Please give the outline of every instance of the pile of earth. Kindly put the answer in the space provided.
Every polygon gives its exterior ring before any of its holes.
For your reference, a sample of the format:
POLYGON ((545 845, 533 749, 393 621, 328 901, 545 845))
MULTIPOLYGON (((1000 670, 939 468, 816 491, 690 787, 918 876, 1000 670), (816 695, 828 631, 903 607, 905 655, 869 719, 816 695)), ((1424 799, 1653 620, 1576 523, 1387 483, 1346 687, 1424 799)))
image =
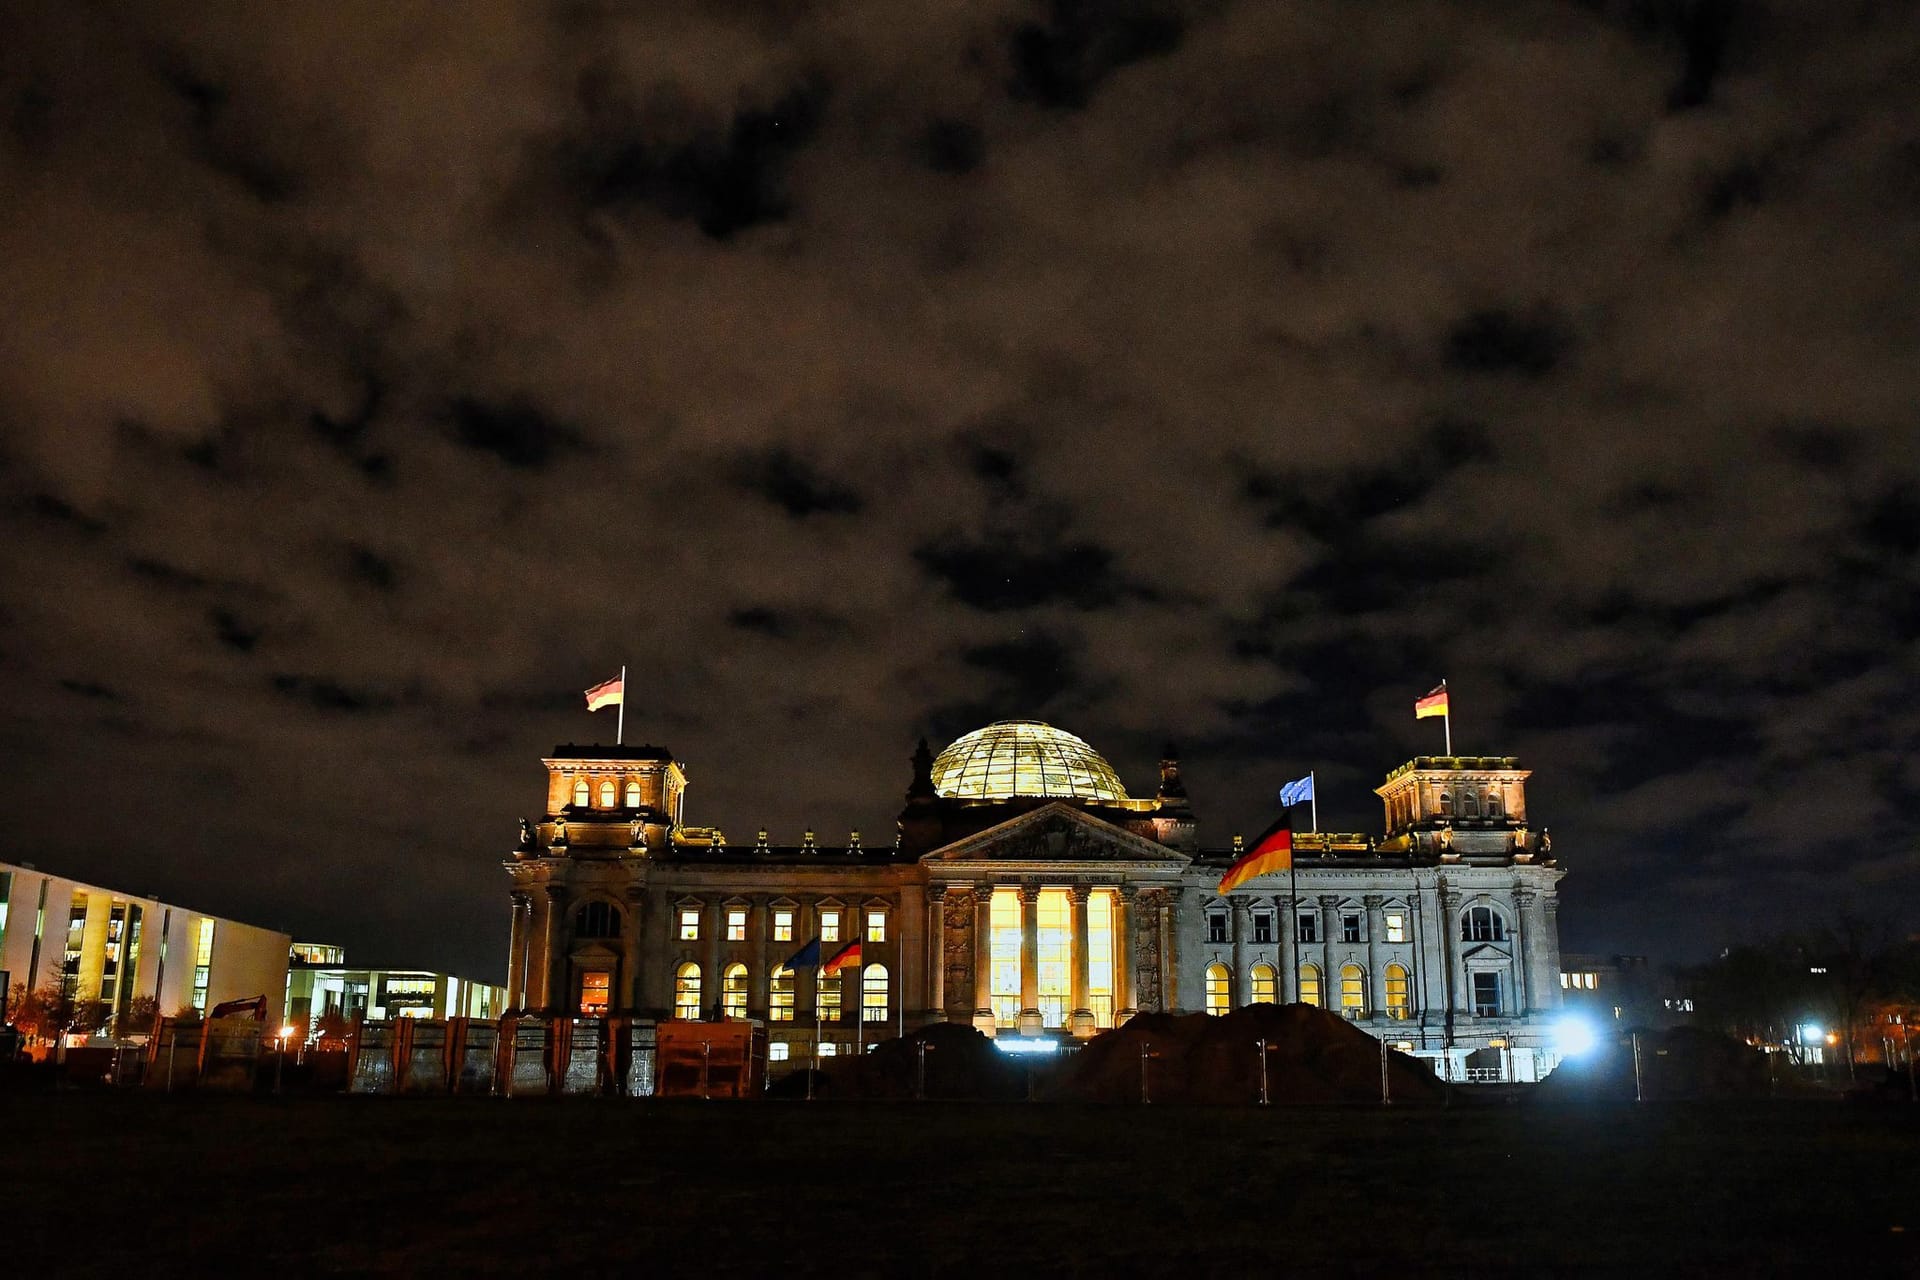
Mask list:
MULTIPOLYGON (((814 1081, 814 1095, 819 1098, 848 1099, 910 1099, 920 1096, 919 1081, 924 1059, 925 1098, 953 1100, 1014 1100, 1028 1096, 1025 1067, 997 1050, 990 1039, 970 1026, 938 1021, 906 1037, 883 1040, 861 1055, 824 1059, 814 1081)), ((768 1097, 805 1097, 807 1072, 799 1069, 769 1086, 768 1097)))
MULTIPOLYGON (((1343 1018, 1313 1006, 1255 1004, 1221 1016, 1145 1014, 1088 1041, 1047 1093, 1052 1098, 1115 1103, 1142 1101, 1143 1053, 1147 1095, 1152 1103, 1245 1104, 1261 1100, 1261 1055, 1266 1057, 1267 1097, 1275 1105, 1378 1102, 1381 1095, 1381 1043, 1343 1018)), ((1387 1052, 1390 1095, 1396 1103, 1438 1102, 1444 1095, 1444 1086, 1425 1063, 1390 1048, 1387 1052)))
MULTIPOLYGON (((1765 1098, 1771 1093, 1767 1057, 1762 1051, 1729 1036, 1692 1027, 1640 1032, 1640 1093, 1646 1100, 1765 1098)), ((1632 1037, 1622 1037, 1616 1041, 1604 1040, 1583 1056, 1567 1058, 1539 1084, 1533 1096, 1544 1102, 1634 1100, 1636 1091, 1632 1037)))

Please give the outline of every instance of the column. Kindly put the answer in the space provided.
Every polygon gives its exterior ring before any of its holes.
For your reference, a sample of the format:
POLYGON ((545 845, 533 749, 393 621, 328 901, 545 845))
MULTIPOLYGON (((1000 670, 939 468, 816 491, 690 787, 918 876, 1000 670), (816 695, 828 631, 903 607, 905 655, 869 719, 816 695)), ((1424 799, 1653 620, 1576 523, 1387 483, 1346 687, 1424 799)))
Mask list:
POLYGON ((1089 909, 1089 890, 1082 885, 1071 888, 1072 910, 1071 1006, 1068 1026, 1075 1037, 1090 1037, 1094 1032, 1094 1018, 1090 1007, 1088 946, 1090 934, 1089 909))
POLYGON ((1517 888, 1513 891, 1514 951, 1513 1013, 1516 1018, 1524 1018, 1535 1003, 1529 988, 1532 977, 1532 969, 1529 942, 1529 920, 1535 896, 1531 889, 1517 888))
POLYGON ((1115 1027, 1121 1025, 1137 1011, 1134 994, 1133 925, 1136 890, 1135 886, 1122 884, 1116 888, 1114 904, 1114 975, 1115 1027))
POLYGON ((1174 924, 1184 905, 1192 900, 1183 888, 1163 892, 1155 909, 1160 967, 1159 975, 1162 994, 1160 1009, 1169 1012, 1180 1008, 1181 994, 1178 973, 1179 957, 1174 924))
POLYGON ((1295 899, 1290 895, 1277 895, 1272 896, 1276 911, 1276 925, 1279 930, 1281 964, 1284 970, 1277 995, 1283 1003, 1297 1003, 1299 999, 1299 955, 1297 909, 1295 899))
POLYGON ((703 960, 701 1019, 718 1021, 723 1005, 723 987, 722 958, 726 919, 723 895, 708 895, 702 904, 703 936, 706 941, 706 954, 703 960))
POLYGON ((973 960, 974 994, 974 1026, 985 1034, 993 1036, 996 1032, 991 1000, 991 906, 993 887, 990 883, 975 887, 975 914, 973 960))
POLYGON ((566 991, 567 962, 562 941, 563 921, 567 894, 564 887, 550 884, 545 887, 546 917, 544 922, 545 960, 539 1007, 551 1013, 559 1009, 569 997, 566 991))
POLYGON ((625 1012, 631 1012, 645 1003, 642 972, 644 917, 646 902, 646 890, 643 886, 629 885, 625 892, 625 921, 623 931, 624 954, 623 971, 615 1009, 625 1012))
POLYGON ((1383 930, 1382 908, 1385 898, 1381 895, 1363 895, 1365 932, 1367 951, 1368 1014, 1383 1017, 1386 1013, 1385 980, 1378 956, 1378 942, 1383 930))
POLYGON ((893 918, 898 935, 894 945, 894 956, 897 962, 889 996, 898 1003, 890 1012, 892 1029, 896 1034, 905 1030, 907 1011, 918 1012, 924 1008, 927 983, 926 958, 927 914, 924 903, 924 892, 920 884, 908 883, 902 885, 893 918))
POLYGON ((937 883, 929 886, 926 908, 926 944, 924 951, 927 970, 927 993, 926 1008, 934 1021, 945 1016, 945 932, 946 886, 937 883))
POLYGON ((525 968, 525 945, 531 907, 529 896, 516 890, 510 894, 511 916, 507 1001, 508 1008, 519 1008, 523 1002, 526 975, 525 968))
POLYGON ((1021 987, 1019 1024, 1021 1035, 1038 1034, 1041 1029, 1041 1016, 1038 1009, 1038 973, 1037 904, 1039 888, 1031 884, 1022 884, 1019 890, 1021 909, 1021 950, 1020 959, 1021 987))
POLYGON ((1251 1003, 1251 980, 1246 952, 1247 943, 1251 928, 1250 902, 1244 898, 1234 897, 1228 899, 1232 965, 1232 975, 1229 987, 1229 1008, 1238 1007, 1251 1003))
POLYGON ((1344 1007, 1341 1002, 1342 988, 1339 970, 1332 962, 1332 937, 1337 928, 1339 895, 1318 895, 1320 949, 1319 964, 1321 971, 1322 1007, 1344 1016, 1344 1007))

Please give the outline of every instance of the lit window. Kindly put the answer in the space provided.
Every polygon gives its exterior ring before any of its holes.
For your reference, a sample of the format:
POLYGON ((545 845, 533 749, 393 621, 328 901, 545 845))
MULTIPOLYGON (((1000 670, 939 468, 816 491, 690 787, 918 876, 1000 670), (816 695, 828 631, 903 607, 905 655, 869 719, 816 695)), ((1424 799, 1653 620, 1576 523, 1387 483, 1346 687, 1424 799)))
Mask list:
POLYGON ((773 921, 773 936, 775 941, 788 942, 792 940, 794 914, 793 910, 779 910, 774 912, 773 921))
POLYGON ((641 790, 638 781, 628 780, 625 785, 624 792, 624 805, 628 808, 638 808, 641 804, 641 790))
POLYGON ((1316 965, 1308 964, 1301 967, 1299 981, 1299 1003, 1319 1007, 1322 1002, 1320 972, 1316 965))
POLYGON ((590 792, 588 782, 582 778, 575 781, 573 792, 573 803, 575 807, 582 808, 588 807, 590 803, 590 792))
POLYGON ((746 937, 747 927, 747 913, 745 909, 729 909, 727 916, 727 926, 726 939, 733 942, 744 941, 746 937))
POLYGON ((1205 999, 1206 1011, 1209 1015, 1218 1016, 1226 1014, 1230 1007, 1230 973, 1223 964, 1211 964, 1205 970, 1205 999))
POLYGON ((1047 889, 1040 892, 1036 905, 1037 979, 1037 999, 1043 1027, 1065 1029, 1071 1008, 1071 964, 1073 939, 1071 894, 1065 890, 1047 889))
POLYGON ((1506 934, 1504 918, 1493 908, 1485 906, 1477 906, 1468 909, 1462 919, 1462 941, 1504 941, 1506 934))
POLYGON ((838 973, 831 975, 823 975, 818 978, 816 997, 818 1018, 824 1022, 838 1022, 841 1016, 841 999, 842 977, 838 973))
POLYGON ((1585 989, 1593 991, 1596 987, 1596 974, 1589 972, 1583 975, 1583 981, 1585 989))
POLYGON ((838 942, 840 938, 840 911, 828 909, 820 912, 819 923, 820 938, 824 942, 838 942))
POLYGON ((823 1057, 832 1057, 837 1056, 838 1048, 838 1044, 831 1042, 823 1042, 818 1047, 818 1056, 823 1057))
POLYGON ((989 939, 990 955, 990 1004, 998 1027, 1016 1027, 1021 1009, 1022 989, 1021 959, 1023 936, 1019 890, 1000 887, 991 894, 989 939))
POLYGON ((768 1050, 768 1062, 784 1062, 789 1060, 789 1046, 787 1042, 775 1041, 769 1043, 768 1050))
POLYGON ((1113 908, 1114 896, 1110 891, 1096 890, 1088 896, 1088 933, 1086 944, 1088 959, 1088 994, 1090 1007, 1097 1028, 1106 1029, 1113 1026, 1113 908))
POLYGON ((700 909, 696 907, 680 909, 679 939, 683 941, 698 941, 700 929, 700 909))
POLYGON ((1258 943, 1270 943, 1274 942, 1273 918, 1271 914, 1261 913, 1253 916, 1253 942, 1258 943))
POLYGON ((794 1020, 795 995, 794 973, 788 968, 783 966, 775 970, 771 978, 769 994, 769 1020, 773 1022, 790 1022, 794 1020))
POLYGON ((616 784, 611 780, 603 780, 600 785, 599 790, 600 806, 610 808, 614 806, 616 795, 616 784))
POLYGON ((676 1017, 685 1020, 698 1020, 701 1008, 701 973, 699 965, 692 963, 685 963, 676 970, 674 1012, 676 1017))
POLYGON ((1256 963, 1250 971, 1252 1004, 1273 1004, 1277 1002, 1277 975, 1275 969, 1264 963, 1256 963))
POLYGON ((1491 972, 1477 972, 1472 974, 1472 996, 1473 1014, 1477 1017, 1498 1017, 1501 1010, 1499 974, 1491 972))
POLYGON ((582 1016, 597 1017, 606 1015, 610 1001, 610 973, 606 971, 590 971, 582 974, 579 1008, 582 1016))
POLYGON ((1228 920, 1226 911, 1210 911, 1207 917, 1207 941, 1211 943, 1223 943, 1228 941, 1228 920))
POLYGON ((1404 1020, 1410 1016, 1409 977, 1407 969, 1396 963, 1390 963, 1385 970, 1385 998, 1387 1015, 1394 1020, 1404 1020))
POLYGON ((862 974, 863 993, 863 1020, 867 1022, 884 1023, 888 1015, 889 977, 888 971, 884 965, 866 965, 862 974))
POLYGON ((1313 943, 1318 941, 1318 919, 1317 914, 1311 911, 1303 911, 1297 915, 1297 940, 1306 943, 1313 943))
POLYGON ((866 940, 874 942, 884 942, 886 938, 886 914, 884 910, 869 910, 866 915, 866 940))
POLYGON ((1387 912, 1384 918, 1385 922, 1386 941, 1390 943, 1402 943, 1407 942, 1405 922, 1405 914, 1397 912, 1387 912))
POLYGON ((1340 975, 1340 1000, 1342 1013, 1349 1018, 1359 1018, 1364 1016, 1366 1011, 1366 972, 1358 965, 1348 964, 1342 967, 1340 975))
MULTIPOLYGON (((215 923, 212 919, 202 918, 195 928, 195 956, 191 1004, 196 1010, 204 1012, 207 1007, 215 923)), ((78 973, 78 962, 75 956, 72 972, 78 973)))
POLYGON ((746 1017, 748 976, 745 964, 735 963, 726 968, 723 976, 722 1009, 723 1017, 739 1019, 746 1017))
POLYGON ((1559 976, 1560 980, 1560 984, 1563 989, 1569 989, 1572 985, 1571 979, 1576 975, 1571 975, 1565 972, 1561 972, 1559 976))
POLYGON ((1342 915, 1342 942, 1349 943, 1356 943, 1362 941, 1362 917, 1356 913, 1347 913, 1342 915))

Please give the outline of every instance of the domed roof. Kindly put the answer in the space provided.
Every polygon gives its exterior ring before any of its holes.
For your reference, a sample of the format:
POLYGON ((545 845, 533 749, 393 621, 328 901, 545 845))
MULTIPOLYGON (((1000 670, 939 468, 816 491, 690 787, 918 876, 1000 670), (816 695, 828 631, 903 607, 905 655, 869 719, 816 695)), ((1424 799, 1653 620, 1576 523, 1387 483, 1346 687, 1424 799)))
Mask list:
POLYGON ((1020 797, 1054 797, 1106 801, 1126 800, 1128 794, 1114 770, 1087 742, 1072 734, 1034 720, 1009 720, 992 723, 956 739, 932 762, 931 775, 936 792, 943 797, 993 800, 1020 797))

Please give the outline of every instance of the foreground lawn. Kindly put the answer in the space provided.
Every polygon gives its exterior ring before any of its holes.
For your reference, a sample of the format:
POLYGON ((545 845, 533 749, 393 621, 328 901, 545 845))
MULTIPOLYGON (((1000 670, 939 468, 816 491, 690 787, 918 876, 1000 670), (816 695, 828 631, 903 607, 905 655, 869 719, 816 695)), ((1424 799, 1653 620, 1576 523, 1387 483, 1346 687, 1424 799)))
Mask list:
POLYGON ((686 1274, 1266 1274, 1299 1271, 1758 1273, 1920 1274, 1920 1107, 1813 1104, 1329 1110, 1058 1107, 1031 1105, 192 1098, 73 1094, 0 1097, 0 1180, 10 1223, 0 1265, 8 1274, 401 1272, 458 1271, 686 1274))

